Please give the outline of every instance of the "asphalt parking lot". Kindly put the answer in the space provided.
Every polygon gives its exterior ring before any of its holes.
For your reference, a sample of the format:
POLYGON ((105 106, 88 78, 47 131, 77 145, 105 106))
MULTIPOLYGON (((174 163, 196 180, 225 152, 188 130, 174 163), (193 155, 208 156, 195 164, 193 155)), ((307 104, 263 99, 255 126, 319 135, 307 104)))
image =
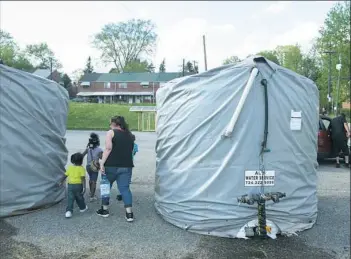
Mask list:
MULTIPOLYGON (((83 214, 75 212, 72 219, 64 219, 65 201, 47 209, 20 216, 13 217, 0 220, 0 253, 2 259, 30 258, 37 258, 103 259, 122 259, 126 258, 141 259, 203 259, 292 258, 317 259, 338 258, 343 259, 350 258, 350 169, 343 168, 337 169, 332 162, 325 162, 318 167, 318 185, 319 211, 317 223, 313 228, 292 237, 280 237, 276 240, 243 240, 219 238, 199 235, 187 232, 171 225, 158 216, 153 205, 155 158, 154 146, 156 138, 155 133, 135 133, 140 152, 136 156, 132 187, 134 198, 134 204, 135 220, 132 224, 125 222, 123 204, 114 201, 112 205, 109 218, 102 218, 95 215, 95 211, 99 206, 98 202, 88 204, 89 210, 83 214)), ((70 154, 83 150, 87 143, 89 132, 81 131, 67 131, 67 144, 70 154)), ((114 186, 112 197, 117 193, 114 186)), ((99 132, 103 141, 104 132, 99 132)))

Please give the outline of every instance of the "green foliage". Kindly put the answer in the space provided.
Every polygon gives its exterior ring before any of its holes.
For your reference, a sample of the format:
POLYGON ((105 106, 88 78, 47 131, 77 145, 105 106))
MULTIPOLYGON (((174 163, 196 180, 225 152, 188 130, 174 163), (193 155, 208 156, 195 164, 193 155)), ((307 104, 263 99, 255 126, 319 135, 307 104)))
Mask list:
POLYGON ((66 87, 66 89, 72 86, 72 82, 70 78, 67 74, 64 74, 62 78, 64 86, 65 89, 66 87))
POLYGON ((342 113, 349 114, 351 111, 350 109, 345 108, 341 108, 340 111, 342 113))
POLYGON ((131 130, 137 130, 138 125, 137 112, 129 112, 131 105, 108 104, 86 103, 81 103, 69 102, 69 111, 67 123, 67 129, 95 130, 107 130, 109 126, 108 125, 110 118, 117 114, 125 117, 128 124, 131 130))
POLYGON ((84 70, 84 74, 89 74, 94 72, 94 68, 91 63, 91 57, 89 56, 87 61, 86 68, 84 70))
POLYGON ((228 58, 223 61, 223 65, 234 64, 241 62, 241 60, 236 56, 232 56, 228 58))
POLYGON ((38 44, 33 44, 27 45, 26 49, 26 53, 28 53, 34 63, 37 64, 37 67, 45 69, 50 69, 52 64, 53 69, 59 69, 63 67, 55 56, 54 52, 50 49, 47 43, 40 43, 38 44))
MULTIPOLYGON (((331 56, 331 65, 330 67, 332 83, 331 88, 331 95, 335 105, 341 103, 350 99, 350 89, 351 69, 350 65, 351 61, 350 44, 350 1, 343 2, 336 2, 334 6, 330 9, 324 22, 324 26, 319 31, 320 35, 315 41, 311 49, 308 53, 302 53, 300 46, 298 44, 294 45, 278 46, 273 50, 262 51, 256 54, 262 56, 278 64, 313 80, 318 86, 320 94, 320 107, 328 107, 327 95, 328 93, 329 55, 325 51, 335 51, 331 56), (342 64, 342 68, 340 72, 340 95, 339 100, 336 100, 337 94, 337 86, 339 71, 335 68, 338 63, 342 64)), ((229 64, 238 62, 239 58, 235 56, 226 59, 223 64, 229 64)))
MULTIPOLYGON (((198 66, 196 62, 197 61, 190 62, 192 61, 186 61, 184 65, 184 72, 187 73, 198 73, 198 66)), ((183 72, 183 65, 181 65, 181 71, 179 72, 183 72)))
POLYGON ((109 73, 120 73, 120 71, 116 68, 111 68, 109 71, 109 73))
MULTIPOLYGON (((139 59, 135 59, 137 60, 130 61, 124 68, 123 72, 136 72, 134 73, 141 72, 154 72, 154 67, 152 63, 149 64, 146 60, 142 61, 139 59)), ((114 71, 116 71, 115 69, 114 71)))
POLYGON ((274 50, 264 50, 266 51, 261 51, 256 54, 257 55, 262 56, 271 61, 279 65, 279 63, 276 51, 274 50))
POLYGON ((320 54, 321 70, 321 75, 317 83, 320 90, 320 102, 325 105, 327 104, 328 75, 329 73, 329 55, 325 51, 331 50, 336 52, 331 55, 331 74, 332 80, 331 95, 335 100, 336 94, 338 71, 336 70, 336 66, 341 60, 342 67, 340 74, 341 79, 340 82, 340 98, 339 103, 350 99, 350 87, 349 83, 350 79, 350 15, 350 2, 345 1, 343 2, 339 2, 334 5, 328 13, 323 26, 320 30, 320 35, 316 41, 316 46, 319 56, 320 54))
POLYGON ((101 58, 104 63, 113 63, 118 71, 124 72, 126 67, 132 62, 140 58, 141 56, 146 57, 154 52, 156 45, 157 35, 155 31, 156 27, 154 23, 150 20, 131 19, 126 22, 111 23, 104 26, 101 31, 94 36, 93 46, 101 52, 101 58))
POLYGON ((298 73, 300 73, 301 69, 302 62, 303 56, 301 52, 300 46, 296 44, 297 45, 294 45, 278 46, 275 51, 280 65, 298 73))
POLYGON ((164 58, 159 67, 159 72, 166 72, 165 60, 164 58))
POLYGON ((18 46, 11 35, 8 33, 4 31, 0 30, 0 59, 8 66, 25 71, 30 72, 32 72, 33 68, 33 67, 25 53, 21 52, 18 46))

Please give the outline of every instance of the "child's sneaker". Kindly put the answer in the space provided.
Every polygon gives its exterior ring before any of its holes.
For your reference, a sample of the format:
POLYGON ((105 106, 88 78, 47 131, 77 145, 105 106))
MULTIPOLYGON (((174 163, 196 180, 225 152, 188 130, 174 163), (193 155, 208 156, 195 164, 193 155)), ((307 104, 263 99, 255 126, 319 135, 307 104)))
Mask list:
POLYGON ((122 201, 122 195, 117 195, 116 199, 119 201, 122 201))
POLYGON ((67 218, 71 218, 72 216, 72 212, 71 211, 67 211, 65 214, 66 219, 67 218))
POLYGON ((134 219, 133 212, 129 213, 126 212, 126 220, 129 222, 133 222, 134 219))
POLYGON ((79 211, 82 213, 88 210, 88 206, 86 206, 86 208, 82 210, 79 211))
POLYGON ((109 215, 109 211, 108 210, 104 210, 102 206, 100 209, 96 211, 97 215, 107 218, 106 217, 110 216, 109 215))

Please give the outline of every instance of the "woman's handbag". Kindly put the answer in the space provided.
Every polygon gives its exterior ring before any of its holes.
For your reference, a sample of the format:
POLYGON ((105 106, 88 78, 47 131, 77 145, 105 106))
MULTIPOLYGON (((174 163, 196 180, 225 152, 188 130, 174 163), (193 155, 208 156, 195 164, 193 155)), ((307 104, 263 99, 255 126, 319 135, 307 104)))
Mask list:
POLYGON ((99 161, 94 159, 92 153, 91 149, 89 148, 90 153, 92 160, 89 165, 92 172, 97 172, 95 173, 99 172, 100 168, 100 166, 99 161))

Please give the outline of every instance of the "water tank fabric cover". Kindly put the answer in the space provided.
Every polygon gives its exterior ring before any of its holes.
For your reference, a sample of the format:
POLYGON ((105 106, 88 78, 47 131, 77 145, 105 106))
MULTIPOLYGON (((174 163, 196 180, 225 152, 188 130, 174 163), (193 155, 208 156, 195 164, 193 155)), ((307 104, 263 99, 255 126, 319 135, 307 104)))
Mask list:
POLYGON ((316 192, 317 176, 317 143, 319 95, 318 89, 312 81, 261 57, 251 57, 238 64, 224 66, 202 73, 170 81, 157 91, 157 122, 155 207, 159 214, 167 221, 181 228, 202 234, 226 237, 236 237, 241 228, 247 223, 257 219, 257 205, 238 204, 237 198, 246 194, 261 193, 261 187, 245 186, 245 171, 260 169, 260 152, 264 134, 265 108, 264 88, 261 84, 262 78, 268 81, 268 139, 267 148, 271 151, 264 153, 263 164, 266 170, 275 171, 275 186, 264 187, 264 192, 285 192, 287 196, 277 203, 268 200, 266 208, 267 219, 275 223, 284 235, 313 227, 317 216, 317 196, 316 192), (222 137, 237 107, 253 68, 259 71, 240 113, 231 138, 222 137), (297 131, 291 118, 292 112, 301 112, 301 129, 297 131))
POLYGON ((55 82, 21 71, 0 64, 0 138, 0 217, 22 214, 54 204, 62 200, 65 196, 65 186, 58 187, 57 183, 63 178, 68 153, 65 143, 66 123, 68 112, 68 93, 64 88, 55 82))

